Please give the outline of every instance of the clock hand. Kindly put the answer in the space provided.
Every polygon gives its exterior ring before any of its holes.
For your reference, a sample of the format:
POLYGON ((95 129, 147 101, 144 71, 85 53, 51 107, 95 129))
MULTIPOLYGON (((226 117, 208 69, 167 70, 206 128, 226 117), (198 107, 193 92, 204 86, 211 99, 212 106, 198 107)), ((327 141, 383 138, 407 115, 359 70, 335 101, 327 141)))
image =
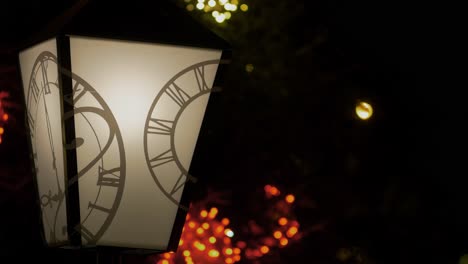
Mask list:
POLYGON ((52 165, 55 172, 57 183, 58 188, 59 192, 62 192, 60 185, 57 168, 56 165, 56 158, 54 148, 55 150, 54 145, 52 133, 48 111, 45 96, 44 99, 44 104, 46 119, 47 129, 49 138, 49 142, 51 150, 52 156, 52 165))

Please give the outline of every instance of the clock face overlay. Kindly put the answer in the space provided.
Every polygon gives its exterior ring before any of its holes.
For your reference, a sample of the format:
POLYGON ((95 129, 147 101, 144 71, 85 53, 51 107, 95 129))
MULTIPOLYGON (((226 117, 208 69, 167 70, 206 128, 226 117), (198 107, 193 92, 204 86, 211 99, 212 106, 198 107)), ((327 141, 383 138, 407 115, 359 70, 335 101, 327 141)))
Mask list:
POLYGON ((45 236, 48 243, 52 244, 68 240, 66 216, 65 190, 69 184, 87 184, 86 191, 80 192, 80 204, 81 224, 73 229, 81 233, 83 244, 95 244, 109 227, 117 211, 122 196, 125 180, 125 155, 122 138, 117 123, 108 106, 92 86, 78 76, 63 69, 58 69, 56 56, 51 52, 36 46, 34 50, 24 51, 22 66, 26 69, 27 63, 28 52, 38 54, 33 65, 28 84, 25 88, 27 110, 37 181, 38 185, 45 236), (77 151, 78 160, 78 175, 70 175, 69 183, 65 185, 63 153, 64 149, 77 151), (64 102, 74 106, 74 110, 61 115, 61 101, 59 83, 59 72, 72 78, 73 93, 63 95, 64 102), (62 133, 62 121, 74 117, 75 126, 82 128, 76 131, 76 138, 72 144, 64 145, 62 133), (86 134, 80 133, 84 130, 91 132, 86 134), (109 159, 110 152, 114 153, 109 159), (119 157, 115 157, 116 152, 119 157))
POLYGON ((179 204, 182 190, 187 181, 196 182, 196 178, 191 176, 188 172, 195 145, 192 143, 191 149, 187 149, 186 145, 190 145, 193 136, 198 137, 205 109, 211 90, 212 79, 208 80, 205 73, 216 71, 220 60, 211 60, 191 65, 180 72, 167 82, 153 101, 146 120, 144 138, 145 155, 148 168, 157 186, 170 201, 184 209, 189 209, 179 204), (172 111, 163 111, 168 108, 172 111), (172 180, 167 179, 170 176, 172 180))
MULTIPOLYGON (((32 146, 32 150, 38 187, 45 236, 47 241, 52 244, 67 241, 67 229, 65 195, 64 166, 63 156, 62 135, 61 129, 55 129, 60 126, 61 121, 60 108, 60 94, 58 78, 57 59, 51 52, 42 52, 32 62, 32 68, 28 73, 28 82, 24 84, 26 97, 27 113, 27 118, 32 146)), ((24 63, 22 63, 22 73, 25 74, 24 63)), ((51 49, 56 48, 52 45, 51 49)))

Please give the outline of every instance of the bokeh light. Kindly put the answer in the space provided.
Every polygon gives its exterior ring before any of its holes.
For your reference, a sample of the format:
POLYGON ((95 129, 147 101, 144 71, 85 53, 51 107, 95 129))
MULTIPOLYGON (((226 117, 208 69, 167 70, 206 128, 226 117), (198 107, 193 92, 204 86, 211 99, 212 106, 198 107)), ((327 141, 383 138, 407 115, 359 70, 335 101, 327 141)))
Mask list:
POLYGON ((356 107, 355 110, 356 115, 362 120, 368 120, 373 114, 373 110, 372 105, 366 102, 359 102, 356 107))
POLYGON ((212 19, 217 23, 221 24, 227 20, 231 19, 231 18, 236 11, 240 9, 241 11, 246 12, 249 10, 249 6, 245 3, 240 4, 238 0, 217 0, 219 1, 213 0, 184 0, 185 7, 187 11, 194 11, 195 8, 206 14, 211 14, 212 19))

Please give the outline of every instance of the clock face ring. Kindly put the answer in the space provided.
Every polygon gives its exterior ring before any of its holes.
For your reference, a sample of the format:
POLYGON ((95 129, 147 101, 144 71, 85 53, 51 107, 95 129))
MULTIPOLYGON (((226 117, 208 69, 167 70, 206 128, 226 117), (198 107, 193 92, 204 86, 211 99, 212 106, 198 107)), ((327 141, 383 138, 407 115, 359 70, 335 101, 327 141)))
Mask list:
POLYGON ((62 73, 72 78, 74 83, 72 94, 64 95, 64 100, 74 106, 74 110, 64 113, 64 120, 73 117, 76 124, 80 124, 76 139, 71 147, 76 149, 78 158, 83 159, 81 167, 72 181, 83 181, 87 189, 95 185, 93 195, 89 195, 85 202, 80 198, 80 203, 86 202, 80 206, 82 210, 81 223, 78 229, 88 245, 96 244, 111 224, 119 206, 122 198, 125 183, 126 169, 125 153, 122 136, 116 120, 106 102, 92 86, 78 75, 62 69, 62 73), (83 206, 87 206, 87 211, 83 214, 83 206), (96 125, 101 129, 94 129, 96 125), (119 157, 113 157, 117 153, 119 157), (112 200, 111 205, 107 201, 112 200), (104 213, 104 220, 101 219, 104 213))
MULTIPOLYGON (((177 143, 185 140, 184 129, 192 129, 197 132, 200 127, 188 127, 187 123, 192 122, 185 115, 191 116, 189 112, 196 109, 195 122, 195 126, 200 125, 211 89, 208 84, 206 70, 207 68, 211 72, 215 72, 220 60, 212 60, 197 63, 186 68, 178 73, 165 84, 154 100, 149 110, 144 129, 144 148, 147 166, 157 186, 167 198, 175 204, 179 206, 180 191, 187 181, 197 181, 188 172, 191 156, 186 154, 194 150, 177 143), (190 108, 200 102, 202 103, 194 108, 190 108), (155 149, 164 149, 156 153, 155 149)), ((195 142, 190 142, 189 145, 193 145, 197 142, 195 138, 195 142)))
POLYGON ((57 66, 57 57, 49 51, 44 51, 37 56, 31 75, 27 98, 28 120, 31 135, 34 160, 39 186, 39 195, 44 223, 44 230, 49 243, 67 240, 67 226, 65 207, 65 189, 75 183, 84 183, 84 197, 80 197, 80 204, 81 218, 80 225, 74 228, 80 231, 88 245, 96 243, 104 234, 112 222, 122 198, 126 172, 125 153, 122 137, 116 120, 107 104, 95 89, 88 83, 77 75, 57 66), (68 175, 69 181, 65 183, 64 168, 64 160, 56 162, 57 158, 62 158, 61 153, 64 147, 67 151, 77 151, 78 172, 74 175, 68 175), (73 106, 73 110, 63 114, 63 119, 57 114, 57 110, 61 108, 61 92, 58 80, 60 74, 70 77, 72 84, 72 93, 63 95, 63 102, 73 106), (62 136, 61 128, 62 120, 66 121, 73 117, 76 128, 76 138, 70 144, 63 144, 61 140, 62 136), (55 172, 56 183, 51 186, 50 170, 55 172), (43 147, 45 139, 49 139, 50 149, 43 147), (52 113, 48 108, 55 109, 52 113), (94 127, 99 125, 100 129, 94 127))
POLYGON ((60 166, 57 162, 57 153, 60 153, 60 147, 61 141, 56 139, 62 136, 51 128, 53 121, 49 116, 49 111, 53 111, 53 102, 60 97, 60 90, 58 84, 57 60, 53 54, 49 52, 43 52, 36 58, 31 71, 26 102, 27 104, 27 117, 33 152, 33 156, 36 173, 42 173, 53 175, 51 180, 42 188, 47 189, 40 194, 40 203, 43 214, 44 221, 49 230, 48 235, 53 242, 57 241, 57 236, 63 236, 65 223, 61 220, 60 214, 64 207, 64 200, 65 196, 64 187, 64 179, 61 177, 60 166), (47 142, 41 142, 45 136, 47 142), (48 108, 52 105, 52 109, 48 108))

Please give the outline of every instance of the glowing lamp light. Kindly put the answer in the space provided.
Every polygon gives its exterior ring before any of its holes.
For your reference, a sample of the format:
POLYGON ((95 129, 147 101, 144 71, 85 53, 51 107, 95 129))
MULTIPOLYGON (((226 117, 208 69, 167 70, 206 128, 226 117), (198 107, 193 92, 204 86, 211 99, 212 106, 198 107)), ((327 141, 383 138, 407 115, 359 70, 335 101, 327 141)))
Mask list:
MULTIPOLYGON (((184 242, 180 239, 190 202, 189 191, 202 173, 194 171, 196 159, 198 135, 206 132, 201 128, 206 109, 224 51, 229 47, 224 41, 191 20, 188 14, 171 3, 147 1, 146 6, 126 4, 109 0, 99 1, 80 1, 55 20, 45 35, 33 36, 31 43, 18 53, 25 103, 25 118, 29 129, 30 157, 35 176, 37 196, 41 211, 41 235, 46 246, 64 248, 108 248, 149 253, 174 251, 184 242), (167 17, 179 23, 167 23, 167 17), (153 26, 165 24, 159 31, 153 26), (112 13, 107 11, 112 3, 112 13)), ((189 221, 187 230, 204 237, 210 227, 189 221)), ((217 210, 203 211, 202 216, 215 218, 217 210)), ((207 247, 199 242, 194 246, 202 252, 207 247)), ((200 0, 195 7, 204 8, 205 2, 200 0)), ((7 120, 9 116, 0 114, 0 119, 7 120)))
POLYGON ((373 114, 373 109, 371 105, 369 103, 365 102, 361 102, 356 106, 355 111, 356 115, 361 119, 364 120, 368 120, 373 114))

